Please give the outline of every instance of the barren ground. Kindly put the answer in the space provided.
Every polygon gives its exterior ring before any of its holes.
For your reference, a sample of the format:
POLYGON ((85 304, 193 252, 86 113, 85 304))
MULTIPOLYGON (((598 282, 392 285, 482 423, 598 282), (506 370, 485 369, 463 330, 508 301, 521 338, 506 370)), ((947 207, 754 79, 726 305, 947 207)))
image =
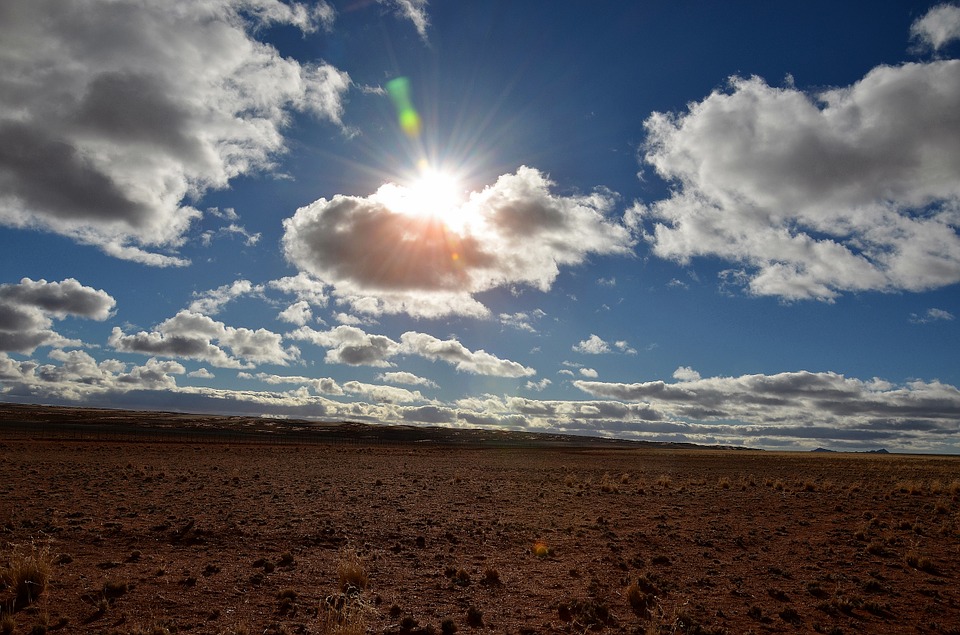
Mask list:
POLYGON ((960 461, 951 457, 670 450, 476 449, 420 445, 370 446, 299 446, 37 440, 0 438, 0 568, 25 551, 49 549, 53 564, 49 585, 29 606, 17 606, 12 588, 0 589, 0 613, 13 611, 14 633, 231 633, 322 633, 323 599, 338 594, 338 566, 357 553, 369 580, 356 600, 367 633, 427 633, 455 628, 461 633, 769 633, 960 633, 960 461))

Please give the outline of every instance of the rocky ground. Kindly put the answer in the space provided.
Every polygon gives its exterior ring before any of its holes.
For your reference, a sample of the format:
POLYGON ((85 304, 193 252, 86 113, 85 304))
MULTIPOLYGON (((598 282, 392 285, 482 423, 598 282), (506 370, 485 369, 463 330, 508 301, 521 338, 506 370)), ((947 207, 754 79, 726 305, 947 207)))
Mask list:
POLYGON ((394 634, 505 633, 960 633, 960 463, 956 458, 883 455, 807 454, 670 449, 482 448, 419 445, 299 445, 41 440, 0 436, 0 628, 1 633, 390 633, 394 634), (26 562, 46 564, 48 578, 18 593, 13 573, 26 562))

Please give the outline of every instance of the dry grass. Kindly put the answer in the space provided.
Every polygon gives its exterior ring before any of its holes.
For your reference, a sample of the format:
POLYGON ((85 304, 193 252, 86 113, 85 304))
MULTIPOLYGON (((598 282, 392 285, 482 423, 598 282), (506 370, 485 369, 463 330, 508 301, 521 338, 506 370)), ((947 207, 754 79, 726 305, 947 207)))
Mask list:
POLYGON ((341 591, 345 592, 352 587, 359 590, 365 590, 369 580, 367 572, 363 561, 355 551, 351 550, 342 551, 337 565, 338 581, 338 585, 341 591))
POLYGON ((16 605, 21 608, 28 605, 44 592, 50 579, 52 572, 53 559, 48 546, 39 546, 32 542, 29 546, 23 545, 13 545, 7 562, 0 570, 0 587, 12 588, 16 595, 16 605))

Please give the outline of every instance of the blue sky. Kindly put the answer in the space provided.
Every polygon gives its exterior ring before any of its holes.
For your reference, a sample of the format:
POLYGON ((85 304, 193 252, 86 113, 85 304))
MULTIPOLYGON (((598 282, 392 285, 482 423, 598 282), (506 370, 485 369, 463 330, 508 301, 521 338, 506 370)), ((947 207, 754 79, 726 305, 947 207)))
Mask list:
POLYGON ((209 0, 168 5, 135 0, 13 0, 0 9, 0 394, 4 401, 148 408, 337 420, 506 428, 796 450, 818 447, 956 453, 960 413, 960 302, 960 6, 939 3, 489 2, 378 0, 298 4, 267 0, 209 0), (395 79, 405 77, 415 127, 401 127, 395 79))

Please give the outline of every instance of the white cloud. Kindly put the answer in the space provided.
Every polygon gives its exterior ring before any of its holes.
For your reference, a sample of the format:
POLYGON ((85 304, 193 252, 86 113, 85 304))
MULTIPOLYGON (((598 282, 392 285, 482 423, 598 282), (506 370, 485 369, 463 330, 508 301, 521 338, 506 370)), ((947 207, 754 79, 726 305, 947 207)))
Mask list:
POLYGON ((287 334, 288 338, 311 342, 328 350, 325 359, 326 363, 386 367, 394 366, 388 360, 398 354, 401 348, 399 343, 385 336, 368 334, 358 327, 342 325, 325 332, 317 331, 305 326, 287 334))
POLYGON ((390 403, 406 403, 427 401, 419 391, 412 391, 405 389, 392 386, 388 386, 369 384, 356 381, 349 381, 343 384, 343 389, 348 392, 361 395, 377 402, 390 403))
POLYGON ((590 378, 598 378, 598 373, 595 369, 589 368, 579 368, 579 372, 582 376, 590 378))
POLYGON ((377 376, 377 379, 391 383, 411 385, 420 385, 432 388, 439 388, 437 383, 429 379, 421 377, 409 372, 403 371, 390 372, 382 373, 377 376))
POLYGON ((327 305, 328 299, 324 289, 324 283, 303 272, 295 276, 287 277, 269 282, 267 286, 285 293, 294 295, 298 300, 307 302, 311 305, 322 307, 327 305))
POLYGON ((637 350, 631 347, 627 341, 623 340, 619 340, 614 342, 615 347, 623 353, 630 355, 637 354, 637 350))
POLYGON ((566 369, 560 369, 557 374, 573 377, 575 376, 575 374, 572 370, 566 369))
POLYGON ((397 14, 404 18, 409 19, 413 24, 421 38, 425 41, 427 40, 427 29, 429 25, 429 18, 426 12, 428 0, 376 0, 381 4, 389 5, 393 6, 397 14))
MULTIPOLYGON (((0 139, 0 225, 49 230, 98 247, 110 255, 157 266, 185 265, 188 261, 169 252, 178 248, 201 212, 183 201, 197 200, 209 188, 224 188, 235 176, 272 168, 274 158, 286 148, 282 132, 293 110, 309 112, 339 124, 342 109, 341 98, 351 83, 347 75, 324 63, 303 65, 254 38, 257 30, 273 24, 291 24, 307 32, 332 19, 332 9, 322 2, 312 8, 270 0, 213 0, 176 6, 140 0, 88 0, 65 3, 58 0, 7 0, 0 28, 0 139)), ((237 225, 233 228, 251 241, 256 238, 237 225)))
POLYGON ((431 361, 439 359, 455 366, 456 370, 473 374, 506 377, 524 377, 536 374, 535 370, 513 361, 501 359, 483 350, 471 351, 455 339, 441 340, 425 333, 407 332, 400 337, 404 353, 419 355, 431 361))
POLYGON ((742 279, 752 294, 777 296, 787 300, 813 299, 830 300, 847 291, 920 291, 960 282, 960 180, 960 119, 952 115, 960 102, 960 59, 874 68, 856 84, 811 95, 792 87, 773 88, 759 78, 731 78, 728 90, 718 90, 680 114, 653 113, 645 123, 648 134, 644 159, 676 187, 671 198, 648 205, 636 204, 626 217, 634 227, 643 230, 656 255, 684 263, 697 256, 713 256, 739 264, 743 269, 730 279, 742 279))
POLYGON ((525 386, 526 389, 538 392, 542 391, 553 383, 548 378, 544 378, 539 381, 535 381, 531 380, 526 383, 525 386))
POLYGON ((735 434, 747 437, 772 436, 806 439, 846 439, 873 440, 896 439, 909 444, 914 432, 921 431, 928 437, 956 435, 960 413, 960 389, 937 381, 927 382, 915 381, 899 386, 877 379, 865 381, 829 372, 814 373, 801 371, 767 375, 746 375, 738 377, 691 378, 674 384, 656 381, 631 384, 575 381, 574 385, 593 396, 643 403, 675 421, 697 422, 712 434, 735 434))
POLYGON ((312 311, 308 302, 301 300, 290 305, 278 314, 277 319, 300 326, 304 325, 312 319, 312 311))
POLYGON ((416 355, 432 361, 441 360, 454 365, 457 370, 474 374, 508 377, 520 377, 534 375, 536 371, 513 361, 501 359, 482 350, 470 351, 455 339, 441 340, 428 334, 410 331, 403 334, 399 343, 383 335, 371 335, 356 327, 343 325, 322 333, 306 326, 287 334, 288 338, 312 342, 328 350, 325 362, 382 367, 394 366, 389 360, 397 355, 416 355))
POLYGON ((589 338, 580 342, 571 348, 576 352, 587 354, 602 354, 609 353, 611 349, 606 341, 594 334, 591 334, 589 338))
POLYGON ((114 327, 108 342, 115 350, 204 361, 216 367, 233 368, 252 368, 259 364, 273 364, 286 365, 299 359, 299 350, 294 347, 283 348, 280 335, 262 328, 255 330, 231 327, 202 314, 184 310, 161 323, 151 332, 142 331, 128 336, 118 327, 114 327))
POLYGON ((417 317, 436 317, 453 314, 480 317, 489 316, 489 310, 472 296, 485 290, 524 284, 548 292, 562 266, 580 265, 592 254, 630 254, 633 242, 628 228, 607 217, 617 197, 605 191, 583 196, 557 196, 550 191, 553 184, 536 169, 522 167, 514 174, 502 175, 495 184, 472 194, 463 204, 440 219, 410 214, 396 208, 395 200, 406 190, 389 183, 367 198, 336 195, 332 200, 320 199, 284 221, 284 251, 289 262, 332 287, 334 295, 358 312, 374 315, 404 312, 417 317))
POLYGON ((917 324, 924 324, 937 321, 951 321, 955 319, 955 317, 951 312, 936 308, 931 308, 922 314, 911 313, 910 322, 917 324))
POLYGON ((102 321, 109 317, 116 304, 115 299, 104 291, 81 285, 77 280, 69 278, 59 282, 36 281, 24 277, 18 284, 0 284, 0 351, 12 351, 30 354, 39 346, 67 347, 80 345, 79 341, 66 338, 52 330, 52 320, 74 316, 102 321))
POLYGON ((187 377, 195 378, 210 379, 215 378, 215 375, 205 368, 202 367, 194 371, 187 373, 187 377))
POLYGON ((86 352, 79 350, 66 351, 55 349, 50 352, 49 358, 60 364, 40 364, 34 361, 16 362, 0 352, 0 395, 48 399, 52 398, 74 401, 82 401, 94 395, 115 394, 138 390, 166 391, 176 387, 174 375, 186 373, 184 367, 176 361, 161 361, 151 358, 143 366, 134 366, 127 372, 127 365, 117 360, 107 360, 99 364, 86 352))
POLYGON ((690 367, 681 366, 676 369, 673 374, 673 378, 681 382, 696 381, 701 379, 700 373, 690 367))
POLYGON ((340 395, 345 394, 343 389, 333 378, 315 378, 300 376, 283 376, 272 374, 262 373, 252 376, 246 373, 238 373, 238 376, 243 375, 242 378, 251 379, 255 378, 267 384, 295 384, 309 386, 317 393, 321 394, 340 395))
POLYGON ((532 326, 531 321, 541 318, 547 314, 541 310, 537 309, 531 313, 523 312, 518 312, 513 314, 503 313, 499 314, 499 320, 504 326, 531 333, 537 333, 537 330, 532 326))
POLYGON ((936 51, 951 42, 960 38, 960 7, 953 4, 943 3, 932 8, 922 17, 916 20, 911 26, 910 33, 912 38, 924 47, 936 51))
POLYGON ((229 284, 210 290, 202 292, 194 292, 193 295, 196 299, 187 307, 189 311, 211 315, 219 313, 223 306, 232 300, 245 295, 256 294, 263 294, 263 285, 253 285, 250 281, 242 279, 229 284))

